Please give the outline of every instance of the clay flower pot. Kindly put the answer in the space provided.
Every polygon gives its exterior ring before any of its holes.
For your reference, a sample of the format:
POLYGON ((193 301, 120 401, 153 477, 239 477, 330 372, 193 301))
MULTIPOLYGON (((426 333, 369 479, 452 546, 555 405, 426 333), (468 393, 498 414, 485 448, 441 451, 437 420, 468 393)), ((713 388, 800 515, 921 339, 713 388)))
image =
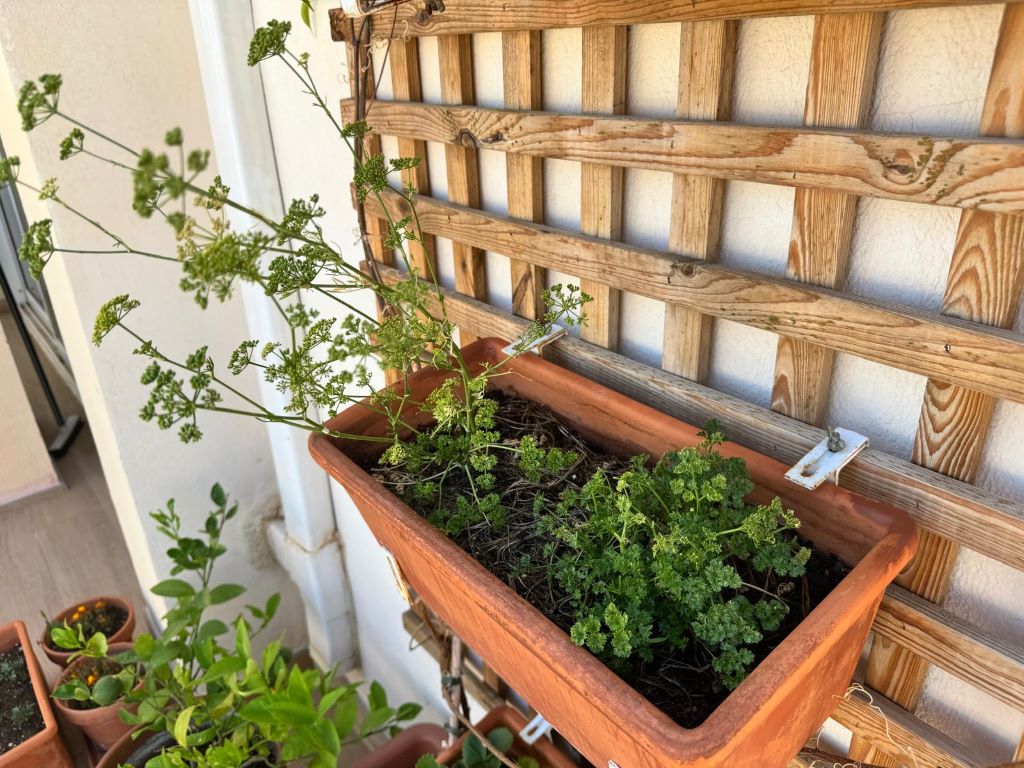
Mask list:
POLYGON ((121 736, 105 753, 96 764, 96 768, 117 768, 128 761, 135 751, 157 735, 153 733, 141 733, 138 739, 133 738, 134 731, 129 731, 121 736))
POLYGON ((0 755, 0 768, 73 768, 73 764, 64 744, 60 738, 56 719, 50 704, 45 678, 31 646, 31 641, 23 622, 17 621, 0 627, 0 651, 10 650, 16 643, 20 644, 35 696, 35 700, 44 723, 43 729, 20 744, 0 755))
MULTIPOLYGON (((54 698, 55 707, 67 721, 80 728, 85 735, 102 750, 106 751, 125 734, 132 730, 132 726, 123 722, 120 718, 120 710, 125 709, 134 712, 138 705, 126 706, 121 699, 107 706, 88 709, 75 709, 63 700, 54 698)), ((54 690, 61 685, 71 679, 80 668, 91 660, 86 658, 79 658, 68 665, 58 678, 54 686, 54 690)), ((113 656, 131 650, 132 646, 129 642, 109 645, 109 655, 113 656)))
POLYGON ((409 727, 397 736, 354 763, 352 768, 414 768, 419 758, 426 754, 437 755, 440 751, 448 733, 440 726, 429 724, 419 724, 409 727))
MULTIPOLYGON (((801 533, 819 548, 854 566, 849 574, 698 728, 686 729, 676 724, 511 589, 358 466, 381 450, 378 443, 337 440, 315 433, 308 442, 312 455, 350 494, 377 539, 395 557, 420 597, 476 652, 596 766, 614 763, 631 768, 682 766, 746 768, 782 768, 835 707, 835 698, 845 691, 886 587, 912 558, 917 542, 916 528, 904 512, 829 483, 810 493, 784 479, 785 465, 730 442, 718 447, 723 455, 742 457, 757 488, 750 497, 752 503, 764 503, 777 496, 802 519, 801 533)), ((701 442, 696 429, 528 353, 505 367, 512 374, 494 378, 495 388, 544 404, 602 449, 623 456, 645 453, 653 457, 701 442)), ((351 434, 386 434, 385 418, 359 403, 328 422, 329 429, 351 434)), ((462 352, 472 367, 502 361, 504 341, 484 338, 462 352)), ((412 400, 421 401, 446 378, 443 373, 425 368, 411 376, 412 400)), ((410 411, 406 418, 426 419, 410 411)))
MULTIPOLYGON (((530 745, 522 740, 518 734, 528 725, 526 718, 513 706, 505 705, 491 710, 475 727, 484 737, 497 727, 505 727, 516 735, 510 753, 516 759, 523 757, 530 757, 536 760, 541 768, 575 768, 575 764, 547 738, 542 738, 530 745)), ((458 760, 462 755, 463 744, 470 735, 467 731, 454 744, 443 751, 438 757, 438 762, 442 765, 449 766, 458 760)))
MULTIPOLYGON (((106 633, 108 643, 115 643, 130 642, 133 636, 136 620, 135 613, 131 603, 119 597, 105 596, 100 596, 76 603, 53 617, 52 621, 59 625, 66 621, 70 621, 75 612, 82 606, 94 606, 98 601, 102 601, 109 605, 119 607, 127 614, 122 626, 112 633, 106 633)), ((51 646, 51 641, 44 628, 40 641, 40 645, 45 655, 55 664, 63 668, 67 667, 71 653, 51 646)))

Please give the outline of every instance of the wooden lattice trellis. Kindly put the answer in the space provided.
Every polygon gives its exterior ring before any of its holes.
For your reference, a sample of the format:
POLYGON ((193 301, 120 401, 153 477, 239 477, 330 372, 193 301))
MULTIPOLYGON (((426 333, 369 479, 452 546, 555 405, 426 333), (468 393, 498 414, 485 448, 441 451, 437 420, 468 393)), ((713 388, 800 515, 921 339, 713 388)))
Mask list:
MULTIPOLYGON (((926 533, 919 556, 882 603, 864 681, 879 711, 855 696, 840 703, 833 717, 856 733, 851 756, 887 766, 908 763, 907 747, 919 767, 978 765, 971 752, 913 716, 928 666, 934 665, 1024 712, 1024 648, 1008 645, 942 608, 959 546, 1024 570, 1024 508, 973 486, 996 400, 1024 401, 1024 336, 1011 331, 1024 287, 1024 19, 1024 5, 1006 5, 977 138, 877 134, 866 131, 885 12, 908 7, 972 4, 931 0, 668 0, 642 4, 609 0, 447 0, 444 15, 426 15, 414 3, 398 6, 395 22, 377 25, 376 36, 396 31, 389 55, 394 101, 375 101, 368 117, 376 133, 398 137, 400 154, 425 158, 407 179, 420 190, 418 211, 428 239, 413 256, 422 268, 434 267, 434 236, 454 242, 456 285, 447 307, 466 337, 516 335, 537 312, 547 268, 577 276, 595 300, 584 340, 563 339, 548 349, 554 361, 695 424, 716 417, 735 441, 790 463, 819 440, 835 352, 844 352, 929 377, 911 463, 870 449, 844 472, 842 484, 905 508, 926 533), (962 208, 942 314, 842 293, 856 205, 862 195, 962 208), (787 14, 816 14, 803 127, 728 124, 737 19, 787 14), (782 279, 715 263, 726 178, 797 186, 787 277, 782 279), (677 21, 682 25, 678 120, 647 120, 623 116, 628 24, 677 21), (770 411, 704 387, 713 317, 774 331, 780 335, 770 411), (620 243, 624 168, 674 173, 670 249, 661 252, 620 243), (583 27, 583 115, 541 112, 541 29, 583 27), (616 355, 619 297, 624 290, 666 303, 663 371, 616 355), (545 156, 582 162, 580 233, 543 225, 542 160, 545 156), (505 109, 474 107, 471 33, 502 32, 505 109), (507 152, 508 217, 480 211, 479 147, 507 152), (510 259, 514 315, 487 306, 483 251, 505 254, 510 259), (421 104, 418 37, 437 34, 443 105, 421 104), (431 199, 426 140, 445 144, 448 201, 431 199)), ((374 255, 386 266, 390 258, 376 241, 383 210, 371 202, 365 208, 374 255)), ((481 696, 498 685, 486 669, 480 671, 481 696)), ((351 30, 338 14, 333 25, 338 40, 351 30)), ((403 201, 394 194, 384 199, 399 217, 403 201)), ((346 119, 354 118, 354 102, 343 103, 346 119)), ((1014 758, 1024 759, 1024 738, 1014 758)))

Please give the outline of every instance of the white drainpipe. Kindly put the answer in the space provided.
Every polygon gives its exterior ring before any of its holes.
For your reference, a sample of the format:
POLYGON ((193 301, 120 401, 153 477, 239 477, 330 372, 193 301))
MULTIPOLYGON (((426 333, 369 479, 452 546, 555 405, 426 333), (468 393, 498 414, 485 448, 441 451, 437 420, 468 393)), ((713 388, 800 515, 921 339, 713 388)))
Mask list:
MULTIPOLYGON (((267 426, 285 520, 272 523, 267 534, 276 557, 298 587, 305 604, 311 656, 322 665, 340 664, 344 671, 358 663, 354 612, 330 495, 329 480, 307 454, 305 432, 280 425, 267 426)), ((278 219, 284 214, 284 206, 260 70, 246 66, 248 44, 255 27, 249 2, 214 2, 210 0, 190 0, 189 5, 213 138, 217 166, 226 183, 242 201, 278 219)), ((243 286, 242 294, 251 337, 262 340, 286 338, 290 330, 259 287, 243 286)), ((283 413, 286 398, 273 387, 261 381, 261 396, 266 406, 283 413)), ((243 230, 253 224, 246 216, 232 217, 232 224, 243 230)))

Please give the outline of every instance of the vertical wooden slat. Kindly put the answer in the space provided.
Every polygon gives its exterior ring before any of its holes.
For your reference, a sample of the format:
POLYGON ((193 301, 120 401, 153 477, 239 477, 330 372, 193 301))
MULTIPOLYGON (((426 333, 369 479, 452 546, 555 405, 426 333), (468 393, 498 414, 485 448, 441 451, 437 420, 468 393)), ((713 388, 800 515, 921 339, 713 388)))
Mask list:
MULTIPOLYGON (((728 121, 731 115, 733 70, 737 21, 705 21, 682 24, 681 35, 679 86, 677 113, 682 118, 701 120, 728 121)), ((670 224, 669 250, 682 255, 708 260, 717 259, 721 226, 721 212, 724 181, 713 177, 678 174, 673 178, 672 213, 670 224)), ((664 343, 662 367, 667 371, 701 383, 706 377, 713 321, 711 317, 676 305, 667 305, 665 312, 664 343)))
MULTIPOLYGON (((623 114, 625 109, 625 90, 627 55, 627 27, 592 26, 583 27, 582 112, 598 114, 623 114)), ((583 162, 581 169, 581 231, 585 234, 616 240, 621 239, 623 169, 583 162)), ((620 294, 617 290, 585 279, 581 284, 581 289, 595 299, 585 308, 589 323, 580 332, 584 340, 611 349, 618 347, 620 294)))
MULTIPOLYGON (((976 211, 963 211, 961 217, 943 305, 944 313, 978 323, 1009 328, 1016 318, 1024 285, 1024 221, 1019 217, 976 211)), ((969 483, 975 480, 995 404, 993 398, 935 380, 928 380, 913 453, 914 462, 969 483)), ((1024 137, 1024 6, 1010 5, 1005 11, 982 115, 981 133, 985 135, 1024 137)), ((875 637, 866 672, 867 683, 904 708, 915 710, 923 687, 928 664, 885 638, 875 637)), ((959 546, 951 541, 923 532, 915 561, 899 580, 902 585, 936 603, 945 600, 959 546)), ((855 738, 850 755, 860 759, 876 759, 869 745, 855 738)))
MULTIPOLYGON (((473 77, 472 39, 470 35, 446 35, 438 38, 441 90, 441 99, 446 104, 474 105, 475 101, 473 77)), ((449 144, 445 146, 448 190, 448 198, 452 202, 476 208, 480 208, 480 185, 478 155, 476 148, 449 144)), ((481 300, 486 300, 485 269, 485 257, 483 251, 465 244, 454 242, 453 249, 456 291, 481 300)), ((471 333, 461 331, 461 343, 465 345, 476 339, 471 333)))
MULTIPOLYGON (((397 39, 392 41, 389 53, 393 98, 400 101, 415 102, 422 101, 421 81, 419 63, 419 47, 417 38, 397 39)), ((421 158, 418 167, 404 171, 402 175, 403 183, 415 187, 418 195, 430 195, 430 185, 425 141, 403 137, 397 137, 399 156, 421 158)), ((433 235, 424 235, 422 245, 415 243, 410 244, 410 258, 422 277, 432 279, 436 270, 435 241, 433 235)))
MULTIPOLYGON (((522 110, 541 110, 543 105, 542 96, 541 31, 514 31, 503 33, 503 69, 505 106, 509 109, 522 110)), ((543 220, 543 158, 518 154, 507 154, 506 158, 507 170, 508 211, 510 217, 539 222, 543 220)), ((545 286, 546 272, 543 268, 512 258, 510 262, 512 289, 512 307, 515 314, 528 319, 536 319, 544 314, 542 291, 545 286)))
MULTIPOLYGON (((366 237, 374 259, 393 266, 394 260, 394 253, 384 251, 383 241, 387 228, 386 222, 377 218, 367 217, 366 224, 366 237)), ((352 97, 356 96, 356 79, 362 77, 362 87, 366 95, 367 104, 375 97, 376 82, 372 72, 366 73, 361 72, 355 60, 355 49, 353 43, 345 43, 349 80, 352 97)), ((364 139, 364 147, 367 155, 379 154, 381 150, 381 141, 379 136, 369 133, 364 139)))
MULTIPOLYGON (((868 119, 876 70, 883 15, 869 13, 816 16, 810 71, 805 108, 805 122, 809 127, 862 128, 868 119)), ((789 278, 833 288, 841 288, 845 278, 857 198, 824 189, 796 189, 792 232, 787 269, 789 278)), ((825 414, 834 356, 834 351, 803 341, 779 337, 772 401, 772 409, 811 424, 820 424, 825 414)))

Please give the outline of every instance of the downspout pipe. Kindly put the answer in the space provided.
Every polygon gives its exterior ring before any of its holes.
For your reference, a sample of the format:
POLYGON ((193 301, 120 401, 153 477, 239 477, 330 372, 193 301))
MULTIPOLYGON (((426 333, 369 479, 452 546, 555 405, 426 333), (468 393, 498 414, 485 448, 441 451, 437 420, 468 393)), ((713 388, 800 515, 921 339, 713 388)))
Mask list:
MULTIPOLYGON (((297 586, 305 604, 311 657, 325 668, 337 663, 344 672, 358 663, 354 610, 330 494, 329 479, 308 456, 305 432, 272 423, 267 427, 281 500, 283 520, 273 522, 267 531, 274 554, 297 586)), ((248 45, 255 28, 250 3, 188 0, 218 169, 232 190, 242 201, 279 219, 284 214, 284 204, 260 69, 246 66, 248 45)), ((251 338, 264 340, 288 337, 288 325, 258 287, 243 284, 241 291, 251 338)), ((261 379, 260 396, 270 409, 283 413, 287 398, 261 379)), ((254 222, 234 211, 230 222, 238 229, 249 229, 254 222)))

